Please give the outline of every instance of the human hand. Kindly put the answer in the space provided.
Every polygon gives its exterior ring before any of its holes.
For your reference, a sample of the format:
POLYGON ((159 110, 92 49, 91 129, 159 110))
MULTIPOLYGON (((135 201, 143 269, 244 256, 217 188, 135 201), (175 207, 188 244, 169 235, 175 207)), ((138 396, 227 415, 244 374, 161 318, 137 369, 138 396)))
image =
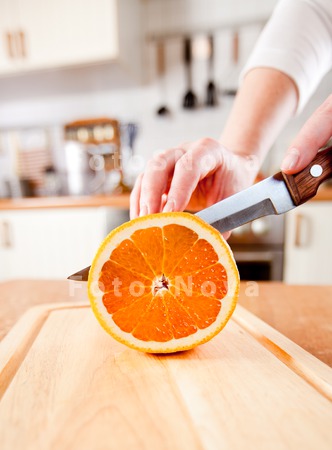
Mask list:
POLYGON ((152 213, 176 211, 182 211, 187 208, 189 204, 196 209, 207 207, 247 187, 252 184, 258 171, 258 162, 254 159, 231 152, 214 139, 206 138, 195 142, 185 144, 177 148, 169 149, 155 156, 148 162, 145 172, 139 176, 132 191, 130 201, 130 219, 152 213))
POLYGON ((297 173, 303 169, 313 160, 319 149, 326 145, 326 144, 332 135, 332 93, 318 108, 306 122, 291 144, 287 152, 281 165, 281 170, 288 174, 292 174, 297 173))

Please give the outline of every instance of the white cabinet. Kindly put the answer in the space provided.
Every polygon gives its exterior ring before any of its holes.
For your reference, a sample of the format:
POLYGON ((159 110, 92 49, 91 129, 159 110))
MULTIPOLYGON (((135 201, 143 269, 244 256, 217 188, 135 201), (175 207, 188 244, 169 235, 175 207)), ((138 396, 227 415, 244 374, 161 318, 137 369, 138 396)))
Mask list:
POLYGON ((332 284, 332 264, 331 260, 332 250, 332 202, 314 201, 303 205, 286 214, 286 232, 284 281, 291 284, 332 284))
POLYGON ((101 208, 48 209, 35 211, 21 210, 0 212, 0 280, 24 278, 66 278, 71 274, 91 264, 92 258, 103 239, 112 228, 127 220, 127 212, 110 208, 100 207, 101 208))
MULTIPOLYGON (((0 75, 26 72, 34 70, 47 69, 100 62, 118 61, 125 63, 132 51, 131 49, 136 45, 136 53, 139 53, 138 31, 140 19, 138 12, 139 0, 0 0, 0 32, 1 36, 0 45, 0 75)), ((137 62, 137 57, 133 59, 137 62)))

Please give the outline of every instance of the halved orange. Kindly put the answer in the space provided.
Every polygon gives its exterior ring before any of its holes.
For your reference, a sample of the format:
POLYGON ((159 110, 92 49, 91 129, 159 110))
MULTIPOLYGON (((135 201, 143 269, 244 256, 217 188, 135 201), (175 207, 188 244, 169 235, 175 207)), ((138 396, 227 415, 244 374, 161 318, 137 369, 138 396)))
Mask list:
POLYGON ((239 277, 235 261, 227 243, 218 231, 196 216, 188 213, 160 213, 138 218, 124 224, 112 231, 105 239, 96 254, 89 273, 88 292, 93 311, 100 323, 114 338, 130 347, 146 352, 161 353, 175 352, 192 348, 209 340, 223 328, 229 319, 235 307, 239 289, 239 277))

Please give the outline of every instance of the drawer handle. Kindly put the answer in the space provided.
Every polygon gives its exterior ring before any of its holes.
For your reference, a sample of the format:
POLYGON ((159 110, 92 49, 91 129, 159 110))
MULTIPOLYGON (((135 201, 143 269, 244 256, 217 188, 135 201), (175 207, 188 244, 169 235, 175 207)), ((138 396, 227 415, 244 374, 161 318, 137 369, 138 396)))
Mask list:
POLYGON ((12 243, 10 226, 9 222, 5 221, 4 220, 1 224, 1 229, 2 227, 1 234, 1 243, 3 248, 11 248, 13 243, 12 243))
POLYGON ((20 56, 23 58, 26 58, 27 55, 26 50, 25 33, 21 30, 19 30, 17 36, 18 34, 18 39, 20 52, 20 56))
POLYGON ((310 222, 308 217, 302 214, 297 214, 296 216, 295 227, 295 247, 304 247, 309 245, 310 241, 310 222))
POLYGON ((15 56, 14 51, 14 46, 13 37, 11 33, 9 32, 6 33, 7 49, 8 56, 10 59, 14 59, 15 56))

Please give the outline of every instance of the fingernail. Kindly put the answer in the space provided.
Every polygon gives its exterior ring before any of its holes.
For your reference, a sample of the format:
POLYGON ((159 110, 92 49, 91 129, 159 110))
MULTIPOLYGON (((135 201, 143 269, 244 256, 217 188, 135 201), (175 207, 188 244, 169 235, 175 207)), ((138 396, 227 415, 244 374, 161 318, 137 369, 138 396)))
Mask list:
POLYGON ((168 200, 163 209, 163 212, 173 212, 175 209, 175 200, 173 199, 168 199, 168 200))
POLYGON ((299 160, 300 153, 298 149, 296 148, 291 148, 286 155, 282 162, 281 166, 281 170, 291 170, 296 167, 297 164, 299 160))
POLYGON ((141 217, 147 215, 148 213, 148 209, 147 205, 143 204, 145 205, 141 205, 140 208, 140 212, 139 216, 141 217))

